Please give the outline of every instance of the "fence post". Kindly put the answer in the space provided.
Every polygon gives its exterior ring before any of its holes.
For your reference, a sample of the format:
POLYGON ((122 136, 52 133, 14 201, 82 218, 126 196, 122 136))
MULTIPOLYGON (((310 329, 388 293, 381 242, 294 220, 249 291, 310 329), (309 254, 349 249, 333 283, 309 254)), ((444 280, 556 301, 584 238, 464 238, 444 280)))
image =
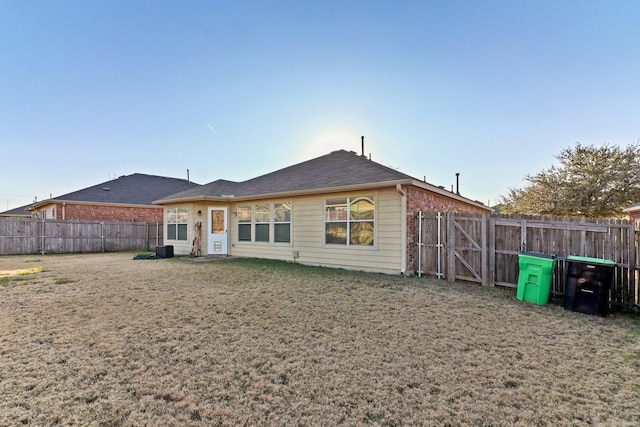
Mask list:
POLYGON ((489 219, 488 242, 488 276, 489 274, 488 286, 495 287, 496 267, 496 220, 494 216, 490 214, 489 219))
POLYGON ((423 247, 422 232, 423 218, 421 209, 418 213, 418 242, 417 246, 418 250, 418 256, 417 273, 418 277, 422 277, 423 268, 422 267, 422 251, 423 247))
POLYGON ((638 292, 636 277, 636 263, 637 245, 635 225, 635 221, 631 220, 629 229, 629 269, 628 273, 629 277, 629 286, 632 293, 631 298, 629 302, 631 306, 637 306, 640 302, 638 292))
POLYGON ((488 229, 489 215, 485 214, 482 214, 481 219, 481 266, 482 282, 482 286, 490 286, 490 278, 488 268, 489 263, 488 258, 489 258, 488 249, 488 229))
POLYGON ((455 244, 455 215, 452 211, 447 214, 447 258, 448 265, 447 270, 447 279, 449 283, 454 283, 456 278, 456 267, 455 244))
POLYGON ((440 211, 437 214, 437 242, 436 246, 437 250, 437 278, 442 279, 445 275, 443 271, 443 250, 444 246, 442 236, 442 222, 444 218, 440 211))
POLYGON ((527 240, 526 242, 527 234, 527 220, 522 218, 521 223, 521 237, 520 248, 520 252, 526 252, 527 250, 527 240))
POLYGON ((46 230, 45 223, 45 219, 46 218, 42 217, 41 224, 41 254, 44 255, 45 253, 45 228, 46 230))

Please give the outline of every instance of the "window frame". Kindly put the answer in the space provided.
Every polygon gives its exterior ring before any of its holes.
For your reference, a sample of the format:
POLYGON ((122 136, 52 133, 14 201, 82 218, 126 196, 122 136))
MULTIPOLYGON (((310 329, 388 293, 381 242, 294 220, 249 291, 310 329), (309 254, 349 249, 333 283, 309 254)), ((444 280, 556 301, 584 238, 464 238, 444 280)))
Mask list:
POLYGON ((377 233, 376 220, 377 203, 375 194, 365 194, 367 195, 345 196, 338 196, 324 199, 324 209, 323 213, 324 227, 324 246, 363 248, 377 248, 377 233), (355 236, 352 231, 357 227, 361 227, 365 224, 371 224, 370 238, 371 242, 363 244, 354 242, 355 236), (365 217, 361 217, 359 210, 354 209, 357 203, 368 198, 372 205, 372 209, 363 211, 365 217), (334 237, 330 237, 329 229, 333 232, 334 237))
POLYGON ((291 224, 292 202, 273 202, 273 215, 272 219, 273 231, 273 244, 291 244, 291 224), (277 236, 279 235, 275 230, 284 226, 288 224, 288 238, 286 241, 282 240, 277 240, 277 236), (278 221, 277 215, 278 209, 275 205, 280 205, 286 213, 284 220, 278 221))
POLYGON ((184 242, 188 242, 188 232, 189 210, 187 206, 174 206, 176 207, 167 208, 167 213, 166 222, 167 226, 166 233, 166 241, 184 242), (174 229, 173 233, 170 229, 174 229))
POLYGON ((271 204, 267 203, 254 204, 254 243, 271 243, 271 234, 272 213, 271 204))
POLYGON ((253 242, 253 224, 252 226, 253 218, 253 206, 251 205, 238 206, 236 211, 238 232, 237 236, 238 242, 253 242), (241 228, 244 229, 248 226, 249 230, 249 238, 241 238, 241 228), (248 217, 243 214, 241 216, 241 211, 245 211, 248 210, 248 217))
MULTIPOLYGON (((291 245, 292 239, 291 214, 293 205, 292 201, 275 201, 263 203, 258 202, 250 204, 238 206, 236 210, 237 219, 236 224, 238 228, 237 237, 237 243, 242 244, 277 245, 291 245), (276 234, 276 229, 284 226, 288 225, 288 234, 287 241, 278 240, 276 234), (250 239, 240 239, 240 226, 246 227, 250 226, 250 239), (276 210, 286 206, 286 212, 284 220, 278 220, 276 210), (245 219, 241 221, 241 218, 246 218, 246 214, 240 215, 241 210, 245 211, 250 210, 250 220, 245 219), (265 234, 267 234, 267 238, 258 239, 265 234), (259 227, 264 229, 259 233, 259 227)), ((278 232, 278 236, 282 235, 278 232)))

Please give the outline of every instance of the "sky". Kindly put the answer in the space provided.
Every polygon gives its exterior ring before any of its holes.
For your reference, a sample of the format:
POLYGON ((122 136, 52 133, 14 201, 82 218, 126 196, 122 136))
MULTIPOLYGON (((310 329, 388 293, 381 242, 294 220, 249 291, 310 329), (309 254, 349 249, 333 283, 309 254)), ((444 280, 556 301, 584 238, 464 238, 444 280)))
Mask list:
POLYGON ((462 196, 494 206, 511 189, 525 186, 525 178, 557 164, 556 155, 575 144, 628 146, 640 140, 640 0, 427 0, 369 1, 233 0, 228 1, 98 0, 0 0, 0 211, 89 187, 120 176, 136 173, 182 178, 203 184, 219 179, 242 181, 341 149, 361 152, 361 136, 365 137, 365 154, 374 161, 451 190, 458 174, 462 196))

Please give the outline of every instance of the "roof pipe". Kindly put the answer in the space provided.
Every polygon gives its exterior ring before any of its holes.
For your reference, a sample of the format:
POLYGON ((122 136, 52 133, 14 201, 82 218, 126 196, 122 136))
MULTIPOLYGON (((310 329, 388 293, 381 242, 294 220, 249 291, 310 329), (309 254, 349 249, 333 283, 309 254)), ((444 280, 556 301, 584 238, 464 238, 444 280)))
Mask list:
POLYGON ((407 201, 406 192, 402 190, 402 185, 398 183, 396 186, 396 190, 401 196, 401 237, 402 244, 401 259, 401 275, 405 276, 407 265, 407 201))

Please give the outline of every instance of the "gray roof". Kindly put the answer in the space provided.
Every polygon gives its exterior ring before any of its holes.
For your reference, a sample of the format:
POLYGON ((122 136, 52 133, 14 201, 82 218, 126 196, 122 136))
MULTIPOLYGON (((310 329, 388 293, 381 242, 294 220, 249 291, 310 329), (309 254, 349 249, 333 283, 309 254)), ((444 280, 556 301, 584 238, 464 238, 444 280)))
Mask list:
POLYGON ((290 195, 353 190, 355 188, 373 188, 401 184, 409 184, 491 211, 491 209, 480 203, 415 178, 350 151, 338 150, 325 155, 242 182, 235 182, 221 179, 202 186, 171 195, 155 201, 156 204, 161 204, 201 200, 228 200, 232 198, 248 200, 253 198, 272 197, 285 194, 290 195))
POLYGON ((240 197, 249 197, 280 193, 303 192, 313 190, 371 184, 394 181, 413 179, 412 177, 388 167, 372 161, 351 151, 339 150, 326 155, 297 164, 242 182, 235 182, 224 180, 218 180, 197 188, 178 193, 157 201, 159 203, 171 200, 195 198, 216 198, 229 196, 240 197))
POLYGON ((31 217, 31 213, 27 209, 32 205, 25 205, 20 207, 15 208, 2 212, 0 212, 0 217, 31 217))
POLYGON ((182 179, 134 173, 136 174, 120 176, 119 178, 56 197, 54 199, 44 200, 33 205, 35 207, 55 201, 71 201, 95 203, 108 203, 142 205, 151 205, 154 200, 189 189, 200 187, 200 184, 195 183, 182 179))

